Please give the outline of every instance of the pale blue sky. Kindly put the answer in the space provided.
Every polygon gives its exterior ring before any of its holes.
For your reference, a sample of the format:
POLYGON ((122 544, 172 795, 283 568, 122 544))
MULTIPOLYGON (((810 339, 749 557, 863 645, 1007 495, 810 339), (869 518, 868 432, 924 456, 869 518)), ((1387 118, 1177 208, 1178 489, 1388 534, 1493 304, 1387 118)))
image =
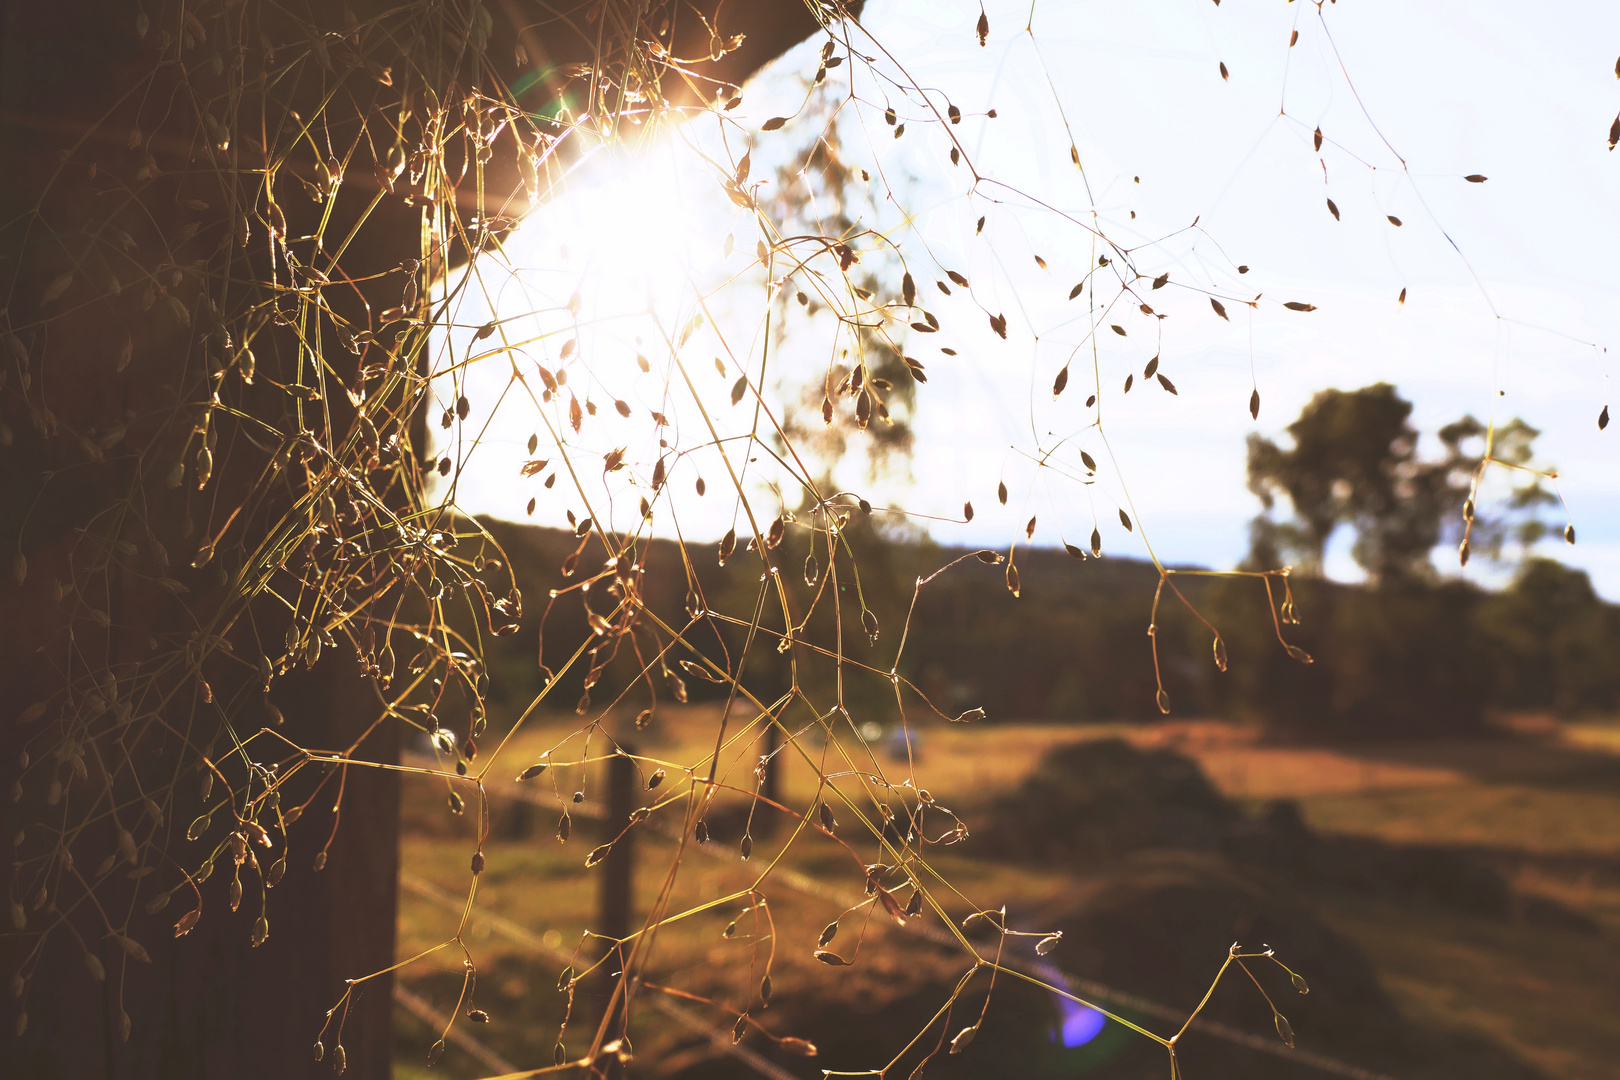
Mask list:
MULTIPOLYGON (((939 541, 1004 546, 1038 514, 1037 544, 1089 535, 1094 512, 1111 553, 1143 555, 1142 539, 1119 528, 1114 508, 1128 500, 1161 559, 1225 567, 1242 557, 1256 504, 1243 485, 1244 437, 1252 430, 1275 436, 1315 390, 1391 380, 1416 404, 1415 420, 1427 433, 1464 413, 1521 417, 1543 430, 1541 458, 1557 466, 1581 543, 1547 550, 1590 571, 1603 594, 1620 599, 1620 423, 1600 435, 1594 421, 1611 393, 1603 345, 1620 339, 1620 165, 1604 140, 1619 103, 1620 4, 1355 2, 1324 8, 1331 45, 1310 3, 1179 0, 1038 3, 1034 37, 1021 33, 1029 6, 991 3, 988 47, 973 40, 978 4, 872 0, 866 25, 918 83, 941 90, 965 115, 954 131, 988 183, 970 194, 967 172, 946 162, 946 131, 855 64, 855 92, 869 105, 846 131, 849 153, 874 173, 874 226, 892 228, 903 205, 913 224, 894 233, 944 330, 906 343, 928 366, 910 484, 876 486, 872 499, 943 516, 974 500, 973 524, 929 528, 939 541), (1124 305, 1102 314, 1067 292, 1096 260, 1086 230, 1094 211, 1106 235, 1129 247, 1142 273, 1170 272, 1172 286, 1148 296, 1163 321, 1124 305), (1083 487, 1029 461, 1071 435, 1103 464, 1095 487, 1083 487), (1106 448, 1088 412, 1094 320, 1106 448), (973 297, 935 293, 936 262, 970 277, 973 297), (1179 396, 1140 383, 1143 362, 1157 349, 1179 396), (1230 323, 1215 317, 1203 292, 1263 298, 1258 310, 1227 300, 1230 323), (1077 348, 1068 391, 1054 403, 1051 378, 1077 348), (1251 360, 1264 405, 1257 425, 1247 414, 1251 360), (893 103, 909 127, 897 142, 881 117, 893 103), (990 333, 984 310, 1008 315, 1009 341, 990 333), (1059 103, 1086 170, 1072 166, 1059 103), (1317 304, 1310 314, 1282 310, 1281 299, 1317 304), (1148 245, 1199 218, 1200 230, 1148 245), (994 505, 1000 480, 1013 492, 1007 508, 994 505), (1119 384, 1133 370, 1140 385, 1125 396, 1119 384)), ((600 455, 617 439, 647 469, 659 449, 645 432, 645 408, 674 418, 686 446, 700 442, 701 417, 674 402, 659 367, 646 377, 630 366, 637 336, 655 338, 652 322, 628 315, 651 300, 667 324, 690 315, 692 294, 669 282, 743 272, 758 234, 697 165, 687 143, 720 153, 715 122, 703 119, 633 168, 585 166, 567 195, 516 234, 531 299, 499 301, 521 310, 581 291, 589 323, 579 347, 606 357, 594 399, 610 416, 615 396, 633 405, 632 422, 602 416, 580 445, 600 455)), ((463 506, 521 519, 528 496, 539 496, 535 520, 553 524, 572 503, 515 476, 534 414, 503 408, 463 479, 463 506)), ((761 286, 756 275, 712 308, 723 326, 693 335, 689 366, 721 402, 744 356, 758 357, 761 286), (722 376, 712 362, 725 348, 733 361, 722 376)), ((756 134, 763 119, 795 107, 795 76, 814 70, 814 42, 749 87, 726 138, 737 154, 755 137, 755 173, 810 133, 756 134)), ((675 512, 688 536, 717 536, 732 518, 736 501, 681 489, 675 512)), ((776 363, 824 366, 830 341, 805 334, 776 363)), ((480 422, 506 374, 474 369, 474 422, 480 422)), ((722 467, 713 455, 689 461, 714 484, 722 467)), ((744 408, 713 411, 723 431, 735 431, 744 408)), ((536 347, 536 358, 553 365, 563 335, 536 347)), ((1077 471, 1073 446, 1052 459, 1077 471)), ((1355 576, 1342 551, 1329 570, 1355 576)), ((851 65, 831 73, 848 90, 851 65)))

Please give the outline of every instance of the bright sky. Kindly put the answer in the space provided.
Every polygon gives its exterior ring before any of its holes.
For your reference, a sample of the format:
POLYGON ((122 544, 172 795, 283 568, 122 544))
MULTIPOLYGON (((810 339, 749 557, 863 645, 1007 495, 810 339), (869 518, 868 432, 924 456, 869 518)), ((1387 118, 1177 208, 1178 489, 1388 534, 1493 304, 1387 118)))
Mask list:
MULTIPOLYGON (((1036 3, 1033 37, 1022 32, 1029 6, 989 3, 989 46, 974 41, 977 2, 871 0, 865 25, 914 80, 965 114, 953 132, 987 183, 948 163, 947 127, 858 64, 833 68, 828 81, 866 103, 845 117, 846 151, 873 173, 871 224, 893 231, 942 332, 908 337, 905 351, 927 364, 909 480, 870 485, 859 468, 838 477, 879 504, 955 518, 970 498, 977 512, 971 525, 930 524, 939 542, 1005 546, 1037 514, 1036 543, 1084 542, 1096 520, 1110 553, 1144 556, 1144 533, 1164 561, 1229 567, 1242 557, 1257 503, 1244 487, 1245 435, 1277 435, 1316 390, 1391 381, 1416 405, 1415 422, 1427 433, 1465 413, 1523 418, 1542 430, 1540 460, 1555 466, 1581 542, 1544 549, 1590 571, 1601 593, 1620 600, 1620 424, 1600 435, 1595 418, 1610 398, 1608 344, 1620 340, 1620 164, 1605 143, 1619 100, 1620 4, 1364 0, 1325 7, 1327 36, 1313 4, 1275 0, 1103 0, 1036 3), (1169 272, 1172 286, 1143 295, 1165 319, 1144 317, 1109 275, 1072 302, 1068 290, 1095 265, 1094 221, 1149 275, 1169 272), (1179 396, 1142 382, 1142 367, 1156 351, 1179 396), (943 298, 932 285, 946 267, 968 276, 973 290, 943 298), (1078 483, 1080 447, 1100 462, 1096 485, 1078 483), (1054 403, 1051 380, 1072 355, 1070 387, 1054 403), (908 129, 897 141, 881 115, 891 103, 908 129), (991 333, 985 312, 1007 314, 1009 341, 991 333), (1096 358, 1101 412, 1085 409, 1096 358), (1214 316, 1204 289, 1224 297, 1230 323, 1214 316), (1032 457, 1053 449, 1062 471, 1035 468, 1032 457), (1258 424, 1246 410, 1252 384, 1263 396, 1258 424), (1132 535, 1117 524, 1120 505, 1141 525, 1132 535), (1285 299, 1316 304, 1309 314, 1282 309, 1285 299), (1065 116, 1085 170, 1072 166, 1065 116)), ((588 474, 621 445, 632 469, 585 481, 593 502, 540 484, 558 462, 532 403, 510 400, 489 419, 512 368, 503 356, 468 368, 469 434, 489 424, 459 483, 462 508, 517 519, 559 524, 566 508, 633 528, 642 482, 660 453, 645 412, 665 412, 674 451, 749 430, 754 399, 732 408, 726 397, 744 362, 759 371, 763 274, 747 271, 759 232, 722 194, 698 153, 734 160, 753 139, 755 180, 814 133, 807 123, 760 135, 762 121, 795 110, 820 43, 810 42, 749 86, 728 130, 703 117, 634 158, 606 150, 513 237, 516 280, 485 279, 496 313, 548 312, 505 327, 510 341, 544 333, 519 363, 539 394, 531 363, 564 368, 599 410, 573 442, 588 474), (726 274, 738 275, 679 354, 711 409, 704 420, 664 346, 726 274), (517 475, 531 431, 552 467, 531 478, 517 475), (578 321, 562 308, 578 289, 578 321)), ((679 498, 655 517, 657 534, 717 538, 737 516, 724 463, 712 448, 687 456, 670 474, 679 498)), ((773 347, 771 370, 815 380, 834 346, 824 327, 773 347)), ((763 455, 746 486, 765 520, 777 510, 767 485, 781 476, 763 455)), ((489 318, 481 300, 456 316, 467 327, 489 318)), ((1329 572, 1352 579, 1356 568, 1340 549, 1329 572)), ((542 410, 561 433, 565 406, 542 410)), ((1468 574, 1494 582, 1490 567, 1473 564, 1468 574)))

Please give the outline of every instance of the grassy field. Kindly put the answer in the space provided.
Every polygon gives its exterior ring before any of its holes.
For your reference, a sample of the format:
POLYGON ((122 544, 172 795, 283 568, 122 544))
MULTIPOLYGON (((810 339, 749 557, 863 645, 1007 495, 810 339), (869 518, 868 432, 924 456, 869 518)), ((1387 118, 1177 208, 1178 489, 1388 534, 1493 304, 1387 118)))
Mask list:
MULTIPOLYGON (((1256 810, 1272 799, 1295 799, 1306 822, 1319 833, 1465 850, 1501 873, 1521 894, 1552 899, 1597 923, 1597 935, 1522 919, 1488 920, 1366 897, 1320 895, 1316 914, 1363 950, 1404 1015, 1425 1029, 1489 1039, 1550 1077, 1612 1078, 1620 1051, 1620 846, 1620 728, 1590 725, 1485 741, 1335 748, 1263 746, 1241 730, 1213 722, 1139 727, 1037 725, 929 726, 909 762, 887 741, 873 758, 842 762, 831 752, 825 769, 840 790, 854 795, 879 772, 892 784, 929 788, 938 802, 971 811, 1012 786, 1054 746, 1110 734, 1196 758, 1224 795, 1256 810)), ((655 972, 715 1000, 683 1004, 724 1029, 756 992, 769 961, 777 1001, 812 996, 834 976, 839 997, 871 1009, 961 974, 962 960, 894 928, 870 907, 845 916, 835 950, 861 937, 865 963, 833 972, 809 959, 818 931, 844 908, 836 892, 859 897, 865 877, 853 855, 822 837, 801 837, 781 863, 827 883, 824 896, 805 895, 766 879, 763 908, 747 899, 782 844, 762 839, 746 863, 728 834, 685 862, 668 898, 669 910, 701 909, 660 931, 655 972)), ((500 818, 464 941, 478 966, 476 1002, 493 1016, 490 1025, 457 1024, 509 1062, 527 1068, 549 1063, 566 997, 555 990, 558 973, 594 915, 596 882, 582 860, 597 838, 583 816, 566 846, 554 840, 555 815, 542 809, 532 838, 503 839, 500 818), (502 916, 542 937, 538 950, 506 937, 488 915, 502 916)), ((408 786, 405 864, 412 874, 464 899, 473 823, 445 812, 440 782, 414 779, 408 786)), ((1014 900, 1033 910, 1065 891, 1066 877, 944 855, 934 864, 963 895, 948 898, 951 915, 1014 900)), ((683 766, 704 765, 713 748, 715 716, 707 709, 665 712, 635 746, 670 772, 664 791, 678 790, 683 766)), ((569 718, 547 718, 512 741, 492 774, 497 801, 514 773, 549 750, 559 762, 586 755, 569 718)), ((714 1053, 674 1020, 650 1009, 636 1050, 647 1075, 669 1075, 714 1053)), ((401 895, 400 957, 440 945, 454 932, 459 912, 408 890, 401 895)), ((439 1015, 447 1014, 462 987, 463 954, 450 946, 405 970, 403 981, 439 1015)), ((639 835, 638 909, 656 905, 675 846, 668 835, 639 835)), ((751 788, 758 743, 744 721, 719 757, 718 777, 741 792, 751 788)), ((552 768, 540 780, 560 808, 579 790, 595 806, 602 778, 596 766, 552 768)), ((434 1036, 419 1017, 400 1011, 400 1076, 415 1075, 434 1036)), ((818 793, 817 770, 789 747, 783 779, 787 805, 807 807, 818 793)), ((435 1075, 478 1076, 495 1071, 452 1044, 435 1075)), ((780 1036, 794 1014, 777 1009, 759 1017, 780 1036)), ((678 827, 684 804, 676 802, 654 816, 678 827)), ((565 1040, 572 1051, 589 1043, 589 1033, 572 1027, 565 1040)), ((820 746, 806 739, 803 748, 819 764, 820 746)), ((605 752, 599 735, 588 753, 605 752)))

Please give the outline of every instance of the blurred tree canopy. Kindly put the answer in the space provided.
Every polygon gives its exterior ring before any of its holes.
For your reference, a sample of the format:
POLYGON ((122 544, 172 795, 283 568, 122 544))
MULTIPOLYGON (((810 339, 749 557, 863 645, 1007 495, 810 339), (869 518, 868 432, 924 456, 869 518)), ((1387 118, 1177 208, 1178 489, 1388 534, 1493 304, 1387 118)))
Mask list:
MULTIPOLYGON (((1493 594, 1465 581, 1409 579, 1375 588, 1308 577, 1292 584, 1301 620, 1288 635, 1316 659, 1304 666, 1277 648, 1264 592, 1250 580, 1186 577, 1179 587, 1221 631, 1232 657, 1229 671, 1219 672, 1209 660, 1207 630, 1178 605, 1162 607, 1156 623, 1165 685, 1177 716, 1220 716, 1258 723, 1276 737, 1301 740, 1407 738, 1482 733, 1492 712, 1542 710, 1565 716, 1609 712, 1620 706, 1620 609, 1598 597, 1584 572, 1535 556, 1524 563, 1510 587, 1493 594)), ((944 576, 919 595, 898 672, 947 713, 983 706, 989 723, 1012 720, 1100 721, 1153 719, 1154 669, 1145 638, 1155 569, 1146 562, 1120 558, 1077 560, 1055 549, 1031 549, 1022 558, 1027 587, 1017 606, 1007 604, 999 567, 969 564, 969 572, 944 576)), ((852 641, 851 658, 879 670, 845 670, 847 696, 857 709, 893 700, 884 665, 910 606, 915 579, 968 552, 886 536, 858 522, 849 535, 861 558, 861 590, 882 631, 876 644, 852 641)), ((526 614, 522 632, 498 642, 489 659, 498 701, 527 702, 541 617, 547 634, 567 639, 585 625, 576 608, 526 614)), ((567 583, 558 568, 577 543, 567 532, 486 522, 519 567, 524 589, 540 593, 567 583)), ((749 598, 758 585, 741 569, 698 566, 703 592, 716 605, 749 598)), ((810 662, 800 677, 805 686, 823 688, 838 675, 831 664, 810 662)), ((648 598, 654 608, 674 614, 682 602, 679 581, 648 598)), ((688 680, 683 690, 695 701, 724 695, 723 685, 688 680)), ((768 687, 773 670, 767 659, 750 658, 750 673, 768 687)), ((679 561, 675 548, 655 542, 648 564, 679 561)), ((565 680, 559 701, 585 690, 576 677, 565 680)), ((807 554, 802 547, 783 560, 795 567, 807 554)))
POLYGON ((1255 433, 1248 441, 1248 484, 1265 508, 1251 529, 1251 564, 1267 569, 1292 562, 1306 573, 1320 575, 1328 541, 1340 526, 1350 526, 1357 534, 1351 554, 1375 584, 1434 577, 1430 554, 1440 541, 1460 538, 1465 520, 1445 518, 1458 505, 1471 517, 1474 489, 1486 458, 1521 472, 1529 481, 1514 486, 1500 519, 1474 519, 1471 548, 1497 557, 1510 534, 1526 549, 1547 531, 1535 510, 1556 500, 1528 468, 1538 431, 1516 418, 1493 429, 1470 415, 1439 429, 1443 455, 1435 461, 1419 457, 1420 432, 1410 422, 1412 406, 1392 385, 1382 382, 1353 391, 1330 389, 1317 393, 1286 430, 1294 443, 1289 449, 1255 433), (1280 522, 1271 515, 1280 496, 1286 497, 1295 516, 1280 522))
MULTIPOLYGON (((1207 662, 1206 630, 1179 605, 1165 605, 1156 618, 1163 682, 1178 713, 1253 720, 1288 739, 1414 737, 1481 732, 1491 711, 1543 709, 1567 715, 1611 710, 1620 704, 1620 610, 1598 598, 1585 573, 1542 557, 1527 557, 1510 586, 1496 594, 1436 573, 1432 548, 1463 533, 1463 518, 1446 519, 1461 504, 1471 514, 1475 481, 1487 456, 1523 475, 1494 519, 1473 518, 1472 544, 1498 558, 1510 538, 1523 556, 1548 531, 1537 509, 1556 501, 1530 467, 1537 431, 1517 418, 1492 430, 1470 415, 1439 429, 1440 457, 1424 459, 1410 403, 1389 383, 1317 393, 1287 429, 1292 447, 1255 435, 1249 438, 1249 484, 1266 510, 1253 524, 1251 566, 1271 569, 1291 560, 1304 575, 1291 586, 1300 620, 1288 636, 1316 661, 1304 666, 1277 648, 1266 593, 1250 579, 1179 578, 1183 592, 1220 630, 1234 661, 1223 674, 1207 662), (1365 586, 1323 580, 1324 549, 1341 525, 1356 531, 1353 555, 1369 576, 1365 586), (1290 521, 1272 516, 1283 498, 1294 511, 1290 521)), ((1105 720, 1152 717, 1152 653, 1143 643, 1155 568, 1132 559, 1076 559, 1058 550, 1032 549, 1023 556, 1026 580, 1040 583, 1011 608, 996 568, 946 576, 919 595, 899 671, 946 712, 984 706, 991 719, 1105 720)), ((861 598, 884 630, 905 623, 915 580, 966 552, 880 531, 858 516, 846 536, 859 554, 861 598)), ((535 576, 522 586, 536 595, 564 582, 548 575, 576 544, 571 537, 490 522, 486 524, 535 576)), ((742 604, 756 586, 719 568, 703 568, 704 593, 742 604)), ((506 683, 521 688, 532 645, 527 633, 510 640, 506 683)), ((892 692, 886 678, 854 679, 846 687, 850 700, 875 705, 892 692)), ((836 676, 811 662, 801 675, 807 686, 836 676)), ((552 615, 564 637, 582 630, 561 610, 552 615)), ((673 591, 660 601, 674 611, 681 600, 673 591)), ((719 690, 693 684, 694 700, 719 690)), ((846 448, 821 447, 834 463, 846 448)))

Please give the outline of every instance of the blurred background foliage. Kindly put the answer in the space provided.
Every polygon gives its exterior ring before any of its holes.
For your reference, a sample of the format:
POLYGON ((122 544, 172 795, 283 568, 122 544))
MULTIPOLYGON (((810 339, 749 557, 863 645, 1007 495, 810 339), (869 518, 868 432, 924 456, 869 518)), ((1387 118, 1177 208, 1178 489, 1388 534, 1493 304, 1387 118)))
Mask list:
MULTIPOLYGON (((1253 438, 1249 473, 1266 511, 1256 519, 1251 564, 1262 569, 1298 559, 1291 581, 1296 619, 1287 636, 1315 661, 1302 665, 1277 646, 1266 590, 1253 578, 1176 577, 1186 599, 1221 631, 1232 663, 1224 674, 1211 662, 1208 631, 1179 604, 1163 603, 1156 629, 1165 684, 1175 713, 1254 722, 1276 737, 1296 740, 1480 734, 1499 710, 1542 710, 1567 718, 1611 713, 1620 707, 1620 609, 1597 596, 1585 574, 1530 550, 1547 529, 1535 512, 1552 499, 1538 482, 1521 487, 1491 522, 1474 522, 1495 557, 1511 567, 1511 582, 1495 592, 1437 571, 1434 548, 1459 536, 1470 476, 1478 467, 1482 427, 1469 417, 1440 431, 1443 458, 1420 460, 1408 402, 1386 383, 1351 392, 1323 391, 1290 427, 1294 448, 1253 438), (1354 533, 1353 555, 1368 574, 1363 583, 1335 582, 1321 575, 1324 548, 1339 528, 1354 533), (1276 519, 1285 504, 1295 516, 1276 519)), ((898 671, 948 715, 982 706, 991 720, 1096 721, 1155 717, 1153 659, 1145 636, 1157 571, 1150 563, 1117 557, 1075 559, 1061 550, 1037 548, 1018 553, 1025 595, 1009 604, 1001 568, 974 563, 919 592, 898 671)), ((878 643, 856 642, 852 657, 886 671, 894 647, 887 636, 904 624, 916 579, 968 553, 890 526, 878 513, 858 518, 846 535, 859 565, 860 591, 881 629, 878 643)), ((577 543, 569 533, 485 522, 510 554, 526 596, 565 585, 558 568, 577 543)), ((494 685, 522 701, 538 690, 532 627, 496 645, 494 685)), ((714 608, 751 607, 755 575, 703 562, 694 567, 714 608)), ((1528 462, 1535 431, 1518 422, 1498 428, 1497 452, 1528 462)), ((886 676, 852 674, 847 691, 876 710, 892 698, 886 676)), ((785 678, 786 664, 773 652, 755 652, 749 660, 764 692, 785 678)), ((557 608, 546 630, 572 641, 586 626, 578 608, 557 608)), ((671 617, 684 601, 684 583, 675 575, 660 600, 671 617)), ((805 685, 826 687, 836 673, 810 659, 805 685)), ((790 532, 782 565, 796 568, 806 561, 790 532)), ((719 685, 694 684, 692 700, 724 695, 719 685)), ((648 566, 679 557, 654 543, 648 566)))

